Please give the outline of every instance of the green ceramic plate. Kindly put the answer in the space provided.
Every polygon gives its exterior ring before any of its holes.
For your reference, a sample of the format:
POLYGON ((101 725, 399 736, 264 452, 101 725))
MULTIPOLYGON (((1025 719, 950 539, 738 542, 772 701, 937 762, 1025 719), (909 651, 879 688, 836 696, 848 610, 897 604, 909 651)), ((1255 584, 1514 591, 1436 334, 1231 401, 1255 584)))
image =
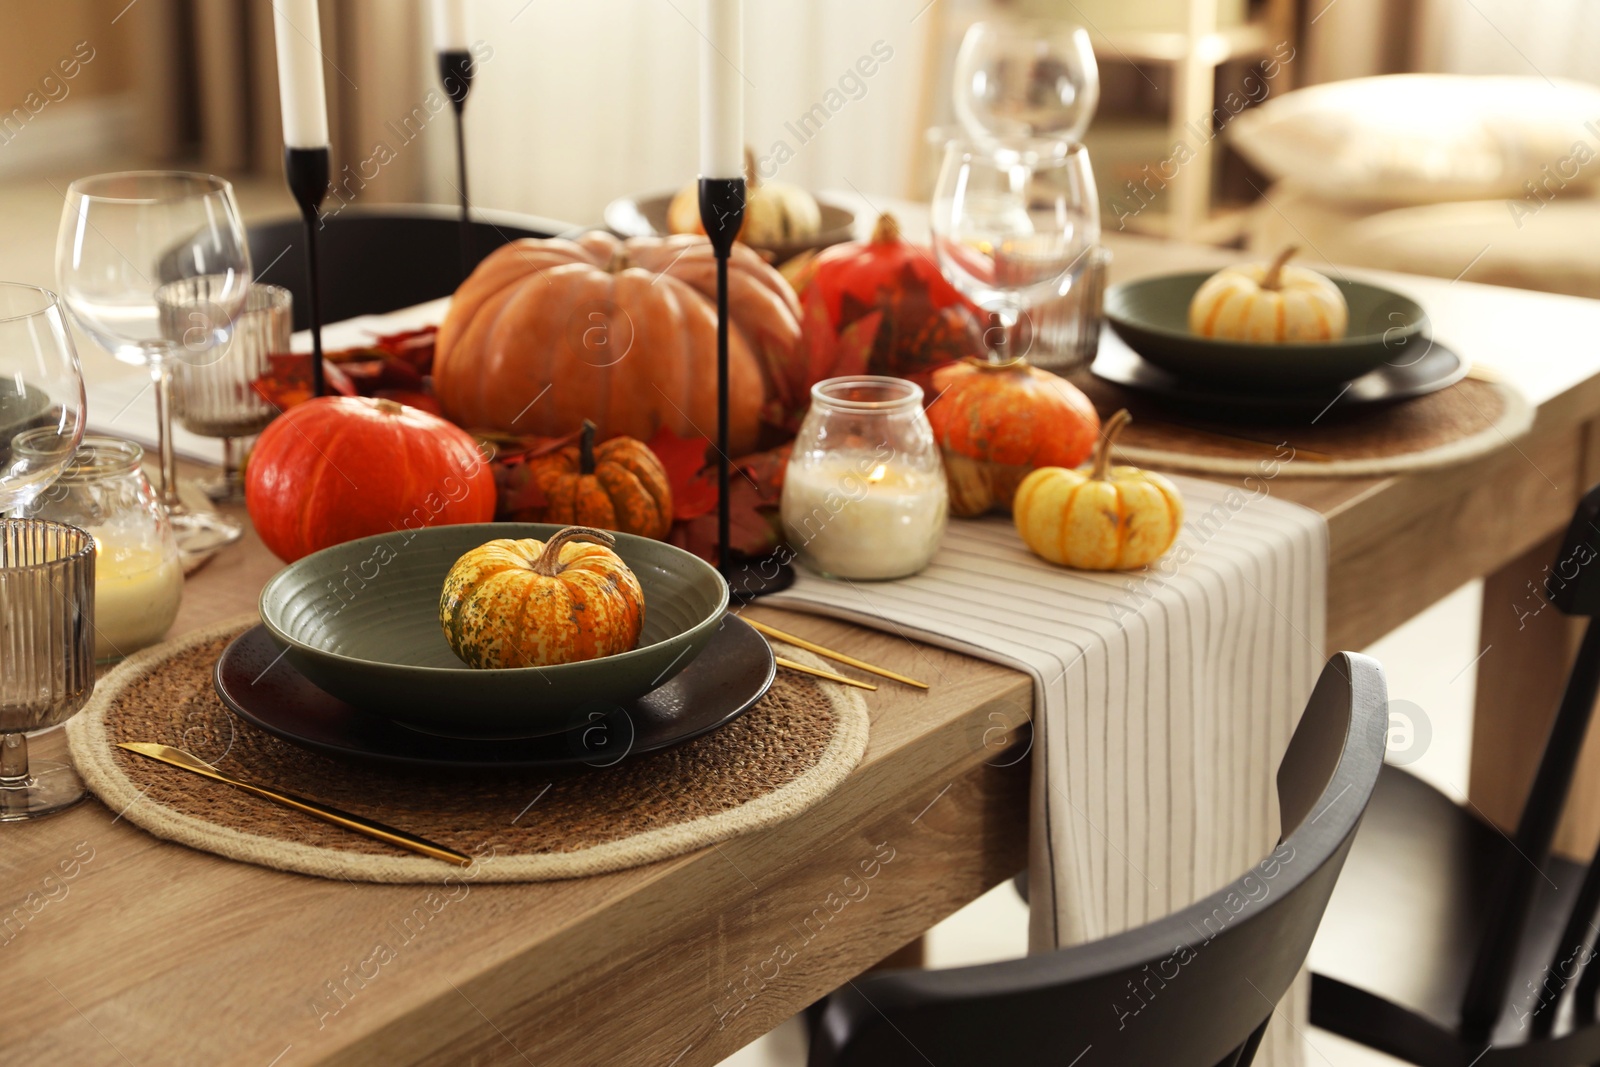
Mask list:
POLYGON ((1332 279, 1344 295, 1350 311, 1347 337, 1334 343, 1258 344, 1197 337, 1187 329, 1188 309, 1194 293, 1212 272, 1160 276, 1123 283, 1111 288, 1104 297, 1104 315, 1117 334, 1144 359, 1182 378, 1250 390, 1301 389, 1337 384, 1359 378, 1389 360, 1415 358, 1406 345, 1427 323, 1423 310, 1414 300, 1391 290, 1361 282, 1332 279))
POLYGON ((616 550, 637 576, 645 595, 645 619, 639 647, 627 653, 570 665, 481 671, 464 666, 447 644, 439 620, 439 598, 448 569, 467 551, 495 538, 546 538, 561 527, 548 524, 500 523, 435 527, 368 537, 319 551, 284 568, 264 587, 259 603, 262 620, 293 666, 319 687, 357 707, 419 729, 459 737, 533 737, 570 728, 575 713, 608 711, 658 687, 688 665, 712 638, 728 603, 727 584, 712 566, 675 546, 618 533, 616 550))

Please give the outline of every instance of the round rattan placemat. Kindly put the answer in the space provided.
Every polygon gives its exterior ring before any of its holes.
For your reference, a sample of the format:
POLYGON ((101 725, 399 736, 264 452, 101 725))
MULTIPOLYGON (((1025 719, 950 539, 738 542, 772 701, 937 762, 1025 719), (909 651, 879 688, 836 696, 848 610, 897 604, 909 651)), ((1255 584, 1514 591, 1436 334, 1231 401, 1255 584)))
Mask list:
POLYGON ((1446 389, 1392 405, 1339 411, 1332 403, 1327 418, 1239 423, 1202 421, 1192 410, 1179 414, 1156 399, 1081 371, 1070 376, 1105 415, 1125 406, 1135 417, 1117 442, 1117 459, 1122 462, 1201 473, 1260 475, 1264 460, 1289 461, 1280 473, 1296 477, 1372 477, 1447 466, 1487 453, 1525 434, 1532 427, 1533 408, 1513 386, 1471 376, 1446 389))
MULTIPOLYGON (((831 792, 858 763, 866 748, 869 715, 858 691, 783 670, 758 705, 721 730, 668 750, 581 772, 506 770, 428 773, 338 760, 291 745, 232 716, 212 687, 212 668, 227 643, 258 619, 232 621, 135 654, 101 680, 90 703, 67 727, 71 754, 85 782, 108 807, 156 836, 238 860, 317 876, 378 882, 440 882, 460 868, 392 848, 218 783, 113 747, 119 741, 151 741, 185 749, 234 777, 286 791, 384 822, 479 858, 469 874, 480 881, 532 881, 576 877, 631 867, 677 855, 795 816, 831 792)), ((785 647, 784 655, 821 665, 810 655, 785 647)))

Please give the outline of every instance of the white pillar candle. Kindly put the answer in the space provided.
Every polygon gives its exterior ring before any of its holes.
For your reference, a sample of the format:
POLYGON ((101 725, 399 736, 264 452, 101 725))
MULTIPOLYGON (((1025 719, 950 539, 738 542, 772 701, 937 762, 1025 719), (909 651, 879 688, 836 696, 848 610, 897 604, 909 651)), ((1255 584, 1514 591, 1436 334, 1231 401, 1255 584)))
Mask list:
POLYGON ((432 4, 435 45, 436 51, 443 52, 468 51, 470 43, 467 22, 467 0, 433 0, 432 4))
POLYGON ((293 148, 319 148, 330 144, 317 0, 273 0, 274 25, 280 98, 285 146, 293 148))
POLYGON ((167 633, 176 617, 182 596, 183 576, 181 564, 175 556, 166 556, 154 548, 141 545, 119 546, 106 531, 95 531, 98 548, 95 583, 95 655, 97 660, 116 658, 155 644, 167 633))
POLYGON ((743 143, 744 113, 743 50, 743 0, 703 0, 702 37, 700 72, 700 176, 704 178, 736 178, 744 176, 743 143))
POLYGON ((915 573, 925 567, 936 552, 947 524, 948 492, 944 474, 879 460, 872 452, 837 451, 791 463, 786 473, 781 510, 787 539, 805 564, 829 576, 854 579, 888 579, 915 573))

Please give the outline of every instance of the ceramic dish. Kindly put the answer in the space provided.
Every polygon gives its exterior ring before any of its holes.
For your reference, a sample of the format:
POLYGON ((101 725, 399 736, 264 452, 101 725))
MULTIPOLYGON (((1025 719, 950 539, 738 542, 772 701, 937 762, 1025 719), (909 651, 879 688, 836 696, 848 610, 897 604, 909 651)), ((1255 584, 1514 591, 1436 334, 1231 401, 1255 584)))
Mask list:
MULTIPOLYGON (((666 193, 650 196, 620 198, 607 205, 603 216, 606 227, 623 237, 667 235, 670 231, 668 220, 668 208, 674 194, 666 193)), ((855 214, 850 210, 818 199, 822 228, 813 240, 779 246, 752 246, 772 255, 775 261, 780 263, 804 252, 852 240, 854 235, 855 214)))
POLYGON ((1115 285, 1104 296, 1104 315, 1116 334, 1144 359, 1183 379, 1243 390, 1305 389, 1341 384, 1364 376, 1386 362, 1404 358, 1401 351, 1426 325, 1426 317, 1420 305, 1402 294, 1363 282, 1332 279, 1344 296, 1349 309, 1348 335, 1339 341, 1292 344, 1226 341, 1197 336, 1188 329, 1188 311, 1193 295, 1212 272, 1197 272, 1142 279, 1115 285))
POLYGON ((1090 371, 1097 377, 1155 398, 1175 409, 1212 418, 1222 416, 1243 421, 1268 422, 1288 419, 1333 420, 1436 392, 1460 381, 1469 371, 1467 361, 1450 349, 1426 337, 1414 338, 1407 346, 1405 359, 1385 364, 1350 383, 1307 389, 1288 389, 1269 392, 1230 389, 1226 386, 1196 385, 1147 362, 1114 335, 1103 335, 1098 356, 1090 371))
POLYGON ((666 543, 619 533, 615 549, 641 582, 646 615, 639 644, 633 651, 589 661, 545 667, 481 670, 466 668, 447 645, 439 620, 439 598, 448 569, 467 551, 495 538, 547 538, 561 527, 552 524, 502 523, 433 527, 363 538, 322 550, 285 567, 264 586, 259 605, 262 620, 294 668, 320 688, 361 709, 421 729, 462 737, 529 737, 568 729, 572 715, 624 704, 657 687, 688 666, 712 638, 728 602, 727 584, 712 566, 666 543))
POLYGON ((332 756, 392 764, 470 769, 507 768, 607 767, 623 759, 672 747, 713 731, 735 720, 764 696, 776 675, 771 646, 748 625, 730 614, 695 661, 669 681, 626 705, 575 715, 564 731, 535 738, 491 741, 439 737, 369 714, 316 687, 280 655, 278 646, 264 626, 252 627, 233 641, 219 659, 214 674, 215 687, 223 703, 242 719, 293 744, 332 756))

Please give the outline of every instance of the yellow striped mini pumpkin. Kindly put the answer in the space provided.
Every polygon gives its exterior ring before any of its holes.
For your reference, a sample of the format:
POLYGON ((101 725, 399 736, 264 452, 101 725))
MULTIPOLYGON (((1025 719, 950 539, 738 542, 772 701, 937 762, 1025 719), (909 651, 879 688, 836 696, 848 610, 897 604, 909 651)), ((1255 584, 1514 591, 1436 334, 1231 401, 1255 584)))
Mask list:
POLYGON ((1188 323, 1192 333, 1211 338, 1260 343, 1323 342, 1343 339, 1348 327, 1348 310, 1342 293, 1330 279, 1316 271, 1287 265, 1297 248, 1291 245, 1270 264, 1246 264, 1226 268, 1204 281, 1191 300, 1188 323))
POLYGON ((1084 570, 1122 570, 1142 567, 1161 557, 1173 544, 1183 524, 1183 503, 1177 487, 1162 475, 1132 467, 1111 467, 1110 460, 1115 439, 1132 417, 1122 409, 1107 422, 1105 434, 1097 444, 1093 464, 1088 473, 1059 467, 1042 467, 1031 472, 1019 485, 1013 504, 1014 522, 1023 540, 1035 554, 1053 563, 1084 570))

